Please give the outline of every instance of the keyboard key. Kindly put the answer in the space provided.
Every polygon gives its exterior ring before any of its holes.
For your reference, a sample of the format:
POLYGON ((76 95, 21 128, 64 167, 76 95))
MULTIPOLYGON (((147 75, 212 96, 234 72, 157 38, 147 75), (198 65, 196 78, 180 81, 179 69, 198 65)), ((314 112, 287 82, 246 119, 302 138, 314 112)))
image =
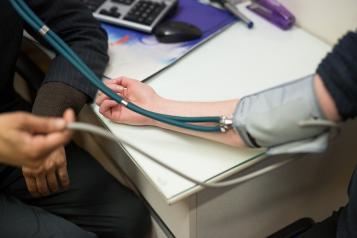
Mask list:
POLYGON ((112 2, 126 5, 130 5, 135 1, 133 0, 112 0, 112 2))
POLYGON ((127 14, 124 18, 125 20, 134 22, 146 25, 151 25, 164 9, 167 6, 163 3, 154 2, 152 1, 142 0, 138 2, 137 2, 127 14))
POLYGON ((118 7, 111 7, 110 10, 110 12, 118 12, 118 7))
POLYGON ((114 18, 118 18, 122 15, 118 12, 114 11, 110 11, 103 9, 99 12, 99 13, 103 15, 109 16, 114 18))
POLYGON ((162 3, 163 0, 79 0, 91 10, 96 18, 104 22, 108 22, 122 26, 127 27, 146 32, 151 32, 155 26, 156 22, 158 22, 163 18, 162 14, 168 7, 172 8, 173 4, 177 4, 177 0, 172 0, 172 3, 169 1, 162 3), (133 22, 137 24, 135 27, 131 24, 129 24, 133 22))

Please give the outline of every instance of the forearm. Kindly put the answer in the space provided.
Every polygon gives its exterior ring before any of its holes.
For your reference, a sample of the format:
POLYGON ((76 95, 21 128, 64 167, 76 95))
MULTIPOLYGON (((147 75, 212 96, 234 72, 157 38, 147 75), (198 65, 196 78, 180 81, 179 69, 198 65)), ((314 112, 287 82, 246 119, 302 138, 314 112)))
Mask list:
MULTIPOLYGON (((172 115, 191 116, 231 116, 233 113, 239 101, 239 99, 219 102, 182 102, 161 98, 157 107, 160 113, 172 115)), ((209 133, 193 131, 172 126, 156 121, 152 121, 152 125, 159 127, 179 132, 186 134, 203 138, 215 141, 237 147, 243 147, 245 144, 241 137, 234 130, 230 130, 224 133, 209 133)), ((314 80, 314 89, 320 108, 328 120, 339 121, 340 119, 334 100, 324 85, 319 75, 315 75, 314 80)))
MULTIPOLYGON (((314 78, 314 90, 318 104, 322 112, 327 119, 336 122, 357 116, 357 70, 356 66, 357 62, 357 32, 348 32, 338 43, 333 50, 322 62, 317 69, 317 73, 314 78)), ((215 112, 224 115, 230 115, 234 112, 234 107, 237 101, 234 103, 228 103, 229 106, 222 104, 213 103, 211 109, 210 105, 202 104, 189 103, 187 107, 176 102, 170 106, 166 105, 172 102, 164 103, 164 108, 166 108, 166 113, 175 112, 181 113, 186 111, 190 115, 206 115, 202 112, 215 112), (178 107, 178 109, 170 109, 173 107, 178 107), (223 108, 221 112, 219 106, 223 108)), ((183 132, 187 134, 198 136, 232 145, 243 146, 242 139, 236 134, 232 130, 228 133, 219 133, 215 134, 211 133, 199 133, 175 128, 165 125, 158 124, 159 126, 174 130, 183 132)))
MULTIPOLYGON (((193 117, 206 116, 232 116, 238 100, 230 100, 218 102, 183 102, 160 98, 157 106, 157 110, 159 113, 172 115, 193 117)), ((233 146, 240 147, 244 146, 243 142, 238 135, 232 129, 224 133, 216 132, 218 133, 211 133, 194 131, 180 128, 156 121, 152 121, 152 125, 163 128, 182 133, 215 141, 233 146)))
POLYGON ((160 98, 160 104, 158 107, 161 113, 166 114, 172 115, 196 117, 197 116, 231 116, 233 112, 238 101, 237 99, 223 101, 213 102, 191 102, 177 101, 164 98, 160 98))

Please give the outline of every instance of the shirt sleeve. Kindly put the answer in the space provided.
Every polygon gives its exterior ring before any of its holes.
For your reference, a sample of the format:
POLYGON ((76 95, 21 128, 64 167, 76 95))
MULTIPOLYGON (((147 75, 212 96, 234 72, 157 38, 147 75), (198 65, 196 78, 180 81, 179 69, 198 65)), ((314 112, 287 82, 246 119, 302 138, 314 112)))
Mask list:
MULTIPOLYGON (((105 32, 97 21, 92 15, 90 11, 78 1, 70 0, 27 0, 29 5, 39 17, 71 47, 84 61, 94 72, 97 76, 101 77, 108 61, 107 48, 107 36, 105 32)), ((56 82, 65 84, 83 93, 91 100, 95 97, 97 89, 86 79, 61 55, 57 55, 52 61, 43 83, 56 82)), ((39 39, 39 34, 32 34, 37 39, 39 39)), ((34 31, 29 30, 30 33, 34 31)))
POLYGON ((85 104, 87 99, 86 95, 70 86, 62 83, 51 82, 45 84, 41 86, 37 93, 37 95, 33 105, 32 112, 37 115, 46 116, 52 116, 61 117, 66 109, 71 108, 74 110, 77 115, 85 104))
POLYGON ((336 104, 339 113, 343 120, 346 120, 357 116, 357 32, 348 32, 345 36, 340 39, 331 52, 321 62, 317 69, 317 74, 319 74, 322 79, 324 84, 334 100, 336 104))

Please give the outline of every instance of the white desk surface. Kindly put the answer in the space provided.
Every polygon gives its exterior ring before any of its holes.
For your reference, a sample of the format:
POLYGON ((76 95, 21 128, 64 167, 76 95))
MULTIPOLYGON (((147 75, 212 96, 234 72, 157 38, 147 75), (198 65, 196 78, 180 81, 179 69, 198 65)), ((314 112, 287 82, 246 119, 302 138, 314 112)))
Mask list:
MULTIPOLYGON (((330 46, 315 38, 297 27, 287 31, 283 31, 270 24, 247 10, 241 4, 240 9, 254 21, 256 27, 252 30, 248 30, 242 23, 237 23, 230 27, 222 33, 200 47, 166 70, 153 77, 147 82, 162 96, 178 100, 198 100, 203 101, 220 100, 240 97, 260 90, 314 73, 318 64, 330 49, 330 46)), ((261 152, 256 150, 238 149, 212 142, 155 128, 120 125, 113 123, 102 117, 94 106, 96 112, 110 131, 119 135, 164 162, 201 181, 214 180, 220 180, 243 169, 257 160, 248 160, 261 152)), ((155 164, 140 154, 129 148, 125 148, 133 161, 141 171, 165 197, 168 203, 173 203, 190 195, 201 188, 163 168, 155 164)))

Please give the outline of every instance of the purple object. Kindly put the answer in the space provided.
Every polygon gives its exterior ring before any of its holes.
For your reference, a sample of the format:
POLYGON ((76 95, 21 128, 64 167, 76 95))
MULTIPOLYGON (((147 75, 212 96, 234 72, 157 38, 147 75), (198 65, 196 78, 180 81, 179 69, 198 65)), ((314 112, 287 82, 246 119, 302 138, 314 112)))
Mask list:
POLYGON ((237 19, 228 12, 224 10, 218 9, 208 4, 201 3, 197 0, 178 0, 178 8, 175 14, 170 18, 168 20, 176 21, 180 21, 184 22, 189 23, 199 28, 203 33, 203 38, 207 37, 211 35, 219 29, 220 29, 227 25, 232 24, 237 19))
POLYGON ((295 21, 295 18, 293 14, 282 5, 282 4, 275 0, 254 0, 251 5, 250 4, 247 8, 252 11, 256 13, 282 29, 286 30, 290 28, 294 25, 295 21))

